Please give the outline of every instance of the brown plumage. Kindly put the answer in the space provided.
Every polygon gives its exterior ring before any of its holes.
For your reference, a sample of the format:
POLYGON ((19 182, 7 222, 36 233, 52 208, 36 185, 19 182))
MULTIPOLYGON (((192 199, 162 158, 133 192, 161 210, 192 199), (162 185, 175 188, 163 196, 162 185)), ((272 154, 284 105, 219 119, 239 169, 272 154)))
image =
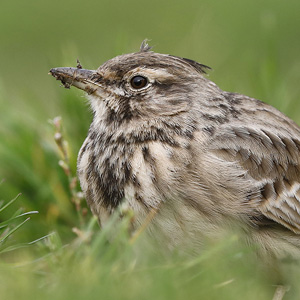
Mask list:
POLYGON ((135 227, 142 225, 152 209, 157 211, 147 230, 154 235, 162 237, 165 243, 172 247, 178 247, 186 242, 197 248, 206 236, 219 237, 224 229, 238 224, 246 234, 247 242, 261 245, 263 253, 281 256, 287 254, 300 255, 300 127, 276 109, 260 101, 240 94, 225 92, 203 75, 208 67, 188 59, 152 52, 147 44, 143 43, 140 52, 118 56, 108 61, 95 70, 87 70, 79 68, 56 68, 49 72, 67 87, 74 86, 87 92, 94 115, 88 135, 80 151, 78 159, 78 173, 83 191, 92 210, 103 224, 112 212, 123 202, 135 212, 135 227))

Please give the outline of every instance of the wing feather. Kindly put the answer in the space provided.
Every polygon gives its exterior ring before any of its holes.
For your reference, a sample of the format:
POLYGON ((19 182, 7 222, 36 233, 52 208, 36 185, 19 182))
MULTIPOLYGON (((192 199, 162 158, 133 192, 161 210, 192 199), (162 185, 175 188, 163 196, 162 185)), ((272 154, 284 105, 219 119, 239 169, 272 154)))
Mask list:
MULTIPOLYGON (((282 114, 282 127, 262 126, 265 124, 252 124, 246 127, 244 122, 242 126, 233 126, 227 125, 216 135, 210 145, 216 155, 228 161, 235 162, 242 168, 247 171, 247 176, 252 179, 253 185, 250 189, 259 189, 259 200, 256 199, 251 202, 251 198, 247 200, 249 204, 254 206, 255 210, 262 214, 266 217, 284 226, 295 233, 300 234, 300 136, 299 129, 293 122, 290 131, 286 130, 286 123, 288 119, 282 114)), ((276 116, 278 123, 279 116, 276 116)))

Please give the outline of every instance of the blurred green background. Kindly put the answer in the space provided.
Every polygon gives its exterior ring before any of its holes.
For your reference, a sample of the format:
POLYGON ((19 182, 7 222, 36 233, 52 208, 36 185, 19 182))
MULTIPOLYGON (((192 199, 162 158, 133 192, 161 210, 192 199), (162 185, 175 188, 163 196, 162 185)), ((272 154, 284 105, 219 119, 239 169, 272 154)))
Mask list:
MULTIPOLYGON (((18 242, 34 240, 53 231, 58 232, 62 245, 75 238, 71 228, 78 225, 78 219, 73 205, 70 201, 70 193, 66 176, 58 165, 59 153, 53 138, 54 130, 49 121, 58 115, 63 118, 63 132, 69 143, 72 171, 76 173, 76 156, 86 135, 92 117, 82 92, 75 89, 68 90, 61 87, 59 83, 47 74, 51 67, 75 66, 78 58, 84 68, 94 69, 107 60, 119 54, 137 51, 143 39, 148 38, 155 51, 190 58, 213 68, 208 77, 225 90, 246 94, 272 104, 300 124, 300 37, 300 0, 254 0, 250 1, 234 0, 211 1, 207 0, 164 1, 160 0, 145 1, 141 0, 88 0, 84 1, 72 0, 59 1, 55 0, 13 0, 0 2, 0 182, 0 200, 8 201, 18 194, 23 193, 14 206, 0 213, 0 222, 6 219, 21 206, 27 211, 38 210, 40 214, 32 216, 31 220, 15 233, 14 238, 18 242)), ((183 299, 199 291, 199 284, 195 278, 201 278, 201 284, 223 281, 223 274, 231 282, 226 272, 219 274, 221 266, 233 272, 246 261, 239 256, 229 256, 230 260, 223 262, 221 256, 207 255, 211 264, 204 262, 204 271, 195 266, 193 273, 183 270, 164 268, 161 276, 162 269, 152 269, 151 275, 137 272, 134 267, 136 258, 127 259, 130 269, 135 271, 134 276, 126 278, 122 282, 126 297, 113 288, 120 283, 118 276, 111 282, 105 271, 118 273, 122 260, 116 260, 117 265, 111 265, 118 255, 111 255, 104 270, 95 268, 93 259, 89 266, 76 264, 86 279, 94 272, 89 286, 82 277, 76 278, 83 293, 89 291, 89 299, 98 298, 96 293, 91 293, 91 288, 98 284, 98 274, 110 288, 108 292, 104 285, 99 285, 98 292, 108 293, 114 299, 131 299, 135 295, 142 299, 183 299), (187 279, 189 293, 183 293, 181 278, 187 279), (148 287, 138 284, 141 275, 148 287), (155 295, 151 294, 155 285, 157 289, 155 295), (213 270, 208 277, 206 270, 213 270), (205 280, 201 277, 202 271, 205 275, 205 280), (158 285, 153 284, 158 277, 158 285)), ((236 290, 227 289, 227 299, 239 299, 245 289, 250 291, 244 299, 271 299, 272 292, 257 288, 261 282, 260 277, 248 266, 238 273, 246 279, 242 285, 235 284, 236 290)), ((0 279, 6 288, 5 293, 15 299, 15 280, 10 280, 5 270, 0 275, 0 279)), ((74 277, 70 277, 66 286, 56 293, 54 299, 66 299, 66 295, 76 296, 78 289, 71 292, 74 277)), ((21 282, 20 295, 26 290, 31 299, 35 283, 21 282)), ((64 280, 74 270, 67 268, 57 278, 64 280)), ((209 299, 220 299, 218 289, 209 299)), ((55 255, 55 271, 61 262, 55 255)), ((52 281, 47 276, 45 282, 36 284, 42 286, 52 281)), ((46 299, 39 291, 35 297, 46 299)), ((150 258, 148 266, 153 266, 150 258)), ((78 293, 78 298, 85 295, 78 293)), ((118 246, 121 253, 125 251, 118 246)), ((49 293, 49 299, 54 296, 49 293)))
POLYGON ((48 121, 58 115, 63 117, 64 131, 69 141, 72 154, 72 167, 75 172, 76 155, 86 135, 91 117, 82 92, 73 89, 69 90, 60 87, 59 83, 47 74, 50 68, 62 66, 75 66, 77 57, 85 68, 95 69, 106 60, 120 54, 137 51, 143 39, 148 38, 155 51, 194 59, 213 68, 209 75, 222 89, 246 94, 274 105, 299 123, 300 59, 300 2, 296 0, 283 1, 279 0, 249 1, 232 0, 216 1, 207 0, 165 1, 119 0, 113 1, 103 0, 71 1, 45 0, 1 1, 0 12, 0 113, 0 179, 6 179, 0 187, 1 198, 7 200, 22 192, 21 202, 26 209, 39 210, 40 214, 34 217, 28 227, 28 234, 36 235, 57 228, 67 233, 75 219, 64 175, 57 164, 57 152, 53 137, 53 129, 48 121))

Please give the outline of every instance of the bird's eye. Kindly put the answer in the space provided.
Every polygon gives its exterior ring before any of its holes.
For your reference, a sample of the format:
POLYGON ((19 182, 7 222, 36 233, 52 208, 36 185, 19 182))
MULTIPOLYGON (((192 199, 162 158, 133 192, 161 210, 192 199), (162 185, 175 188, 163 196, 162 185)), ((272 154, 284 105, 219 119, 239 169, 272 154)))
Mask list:
POLYGON ((145 77, 138 75, 132 78, 130 82, 131 86, 135 89, 140 89, 146 86, 148 82, 148 79, 145 77))

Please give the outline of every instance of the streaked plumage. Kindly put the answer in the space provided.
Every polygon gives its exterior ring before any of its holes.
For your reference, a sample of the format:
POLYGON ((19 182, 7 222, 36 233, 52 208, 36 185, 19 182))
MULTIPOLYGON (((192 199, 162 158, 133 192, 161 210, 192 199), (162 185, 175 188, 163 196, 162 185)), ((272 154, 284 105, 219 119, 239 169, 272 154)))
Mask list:
POLYGON ((125 202, 135 212, 135 227, 141 225, 153 209, 158 211, 148 227, 149 232, 156 236, 161 236, 170 247, 178 247, 188 241, 196 248, 201 244, 205 236, 218 237, 224 228, 239 225, 246 233, 248 242, 259 244, 264 252, 281 256, 285 254, 300 255, 300 127, 276 109, 258 100, 242 95, 223 91, 203 75, 207 67, 188 59, 151 52, 148 44, 143 44, 140 52, 119 56, 110 60, 94 71, 77 68, 57 68, 50 71, 53 76, 62 81, 67 88, 72 85, 87 91, 94 116, 88 135, 80 151, 78 159, 78 174, 89 205, 102 224, 119 205, 125 202))

